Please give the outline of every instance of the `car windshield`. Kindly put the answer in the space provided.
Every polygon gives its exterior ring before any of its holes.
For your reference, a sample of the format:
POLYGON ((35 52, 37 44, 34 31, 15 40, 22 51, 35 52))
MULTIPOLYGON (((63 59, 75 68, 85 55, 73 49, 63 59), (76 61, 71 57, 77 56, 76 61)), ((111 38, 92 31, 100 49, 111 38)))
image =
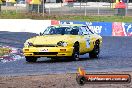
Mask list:
POLYGON ((80 30, 74 28, 68 27, 57 27, 51 26, 49 27, 45 30, 43 34, 46 35, 50 35, 59 34, 64 35, 65 34, 78 35, 78 31, 80 30))

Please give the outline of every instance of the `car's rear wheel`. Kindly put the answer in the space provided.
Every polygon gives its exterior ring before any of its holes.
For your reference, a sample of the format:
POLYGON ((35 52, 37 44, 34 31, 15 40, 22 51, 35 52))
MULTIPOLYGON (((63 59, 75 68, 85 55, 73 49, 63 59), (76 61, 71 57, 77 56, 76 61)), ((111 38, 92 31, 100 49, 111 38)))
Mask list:
POLYGON ((73 52, 72 56, 73 60, 78 61, 79 59, 79 43, 75 43, 74 46, 73 52))
POLYGON ((98 58, 99 57, 100 49, 99 45, 99 41, 96 41, 93 49, 89 54, 89 57, 92 58, 98 58))
POLYGON ((27 62, 36 62, 37 61, 37 57, 25 56, 27 57, 25 57, 27 62))

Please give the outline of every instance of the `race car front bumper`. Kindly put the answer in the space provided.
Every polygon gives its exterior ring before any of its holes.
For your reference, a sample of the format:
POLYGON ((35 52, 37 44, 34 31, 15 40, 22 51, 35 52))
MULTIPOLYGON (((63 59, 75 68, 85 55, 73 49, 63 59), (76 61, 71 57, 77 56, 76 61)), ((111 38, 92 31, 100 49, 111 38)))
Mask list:
POLYGON ((57 56, 72 56, 73 51, 73 47, 38 47, 40 48, 36 47, 38 48, 34 47, 31 47, 27 48, 23 48, 23 52, 25 56, 31 56, 44 57, 51 57, 54 56, 52 57, 57 56))

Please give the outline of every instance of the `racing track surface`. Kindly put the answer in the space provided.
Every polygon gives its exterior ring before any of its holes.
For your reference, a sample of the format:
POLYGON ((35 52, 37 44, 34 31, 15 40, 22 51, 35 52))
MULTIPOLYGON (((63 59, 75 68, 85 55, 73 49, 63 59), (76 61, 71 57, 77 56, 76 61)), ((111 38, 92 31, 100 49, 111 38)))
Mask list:
MULTIPOLYGON (((73 73, 77 72, 77 68, 80 66, 84 67, 87 71, 88 72, 97 72, 116 71, 132 71, 132 37, 109 37, 104 36, 103 39, 103 44, 101 49, 100 58, 98 59, 89 59, 88 54, 81 56, 81 60, 79 61, 72 61, 64 59, 62 60, 52 61, 48 58, 41 58, 35 63, 28 63, 23 59, 15 61, 4 63, 0 62, 0 75, 28 75, 45 74, 64 73, 73 73)), ((14 46, 22 48, 23 44, 24 41, 31 36, 33 36, 37 34, 23 33, 18 33, 0 32, 0 41, 3 45, 5 41, 5 44, 14 46), (12 42, 11 40, 9 39, 12 39, 12 42), (7 35, 8 33, 8 37, 7 35), (14 35, 15 33, 15 37, 14 35), (26 35, 28 36, 25 36, 26 35), (5 40, 2 40, 3 39, 5 40), (10 40, 10 43, 9 41, 10 40)))

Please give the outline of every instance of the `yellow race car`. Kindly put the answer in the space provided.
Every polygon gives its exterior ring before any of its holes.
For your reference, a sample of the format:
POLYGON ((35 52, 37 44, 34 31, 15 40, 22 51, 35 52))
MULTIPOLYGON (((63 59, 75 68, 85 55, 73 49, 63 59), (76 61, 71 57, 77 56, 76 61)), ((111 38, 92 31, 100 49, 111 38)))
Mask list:
POLYGON ((23 51, 27 62, 36 62, 38 57, 48 57, 52 59, 57 59, 59 57, 71 57, 68 59, 77 60, 75 61, 79 60, 79 55, 80 55, 84 54, 89 53, 89 57, 92 58, 98 58, 100 50, 100 47, 102 43, 102 38, 101 36, 94 33, 90 30, 88 26, 84 25, 77 25, 73 24, 75 25, 53 25, 46 28, 43 33, 40 33, 40 35, 29 39, 24 43, 24 46, 23 51))

